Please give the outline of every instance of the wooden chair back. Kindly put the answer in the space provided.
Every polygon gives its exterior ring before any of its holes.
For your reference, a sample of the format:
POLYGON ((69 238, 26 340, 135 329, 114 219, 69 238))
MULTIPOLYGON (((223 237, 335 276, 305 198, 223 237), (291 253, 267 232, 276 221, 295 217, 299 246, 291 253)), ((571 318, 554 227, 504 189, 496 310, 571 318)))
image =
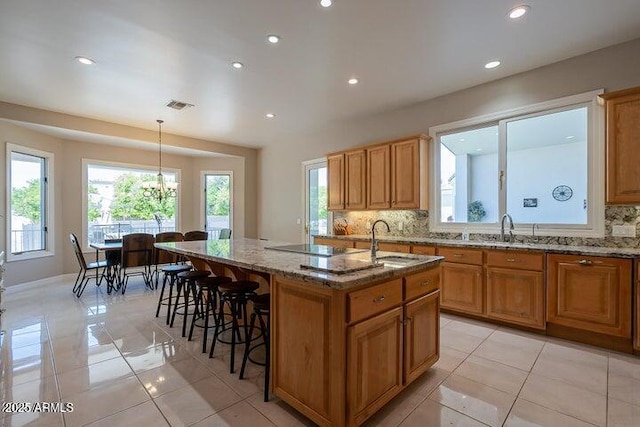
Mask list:
POLYGON ((134 233, 130 234, 124 235, 122 239, 121 266, 124 268, 139 266, 149 266, 153 264, 154 242, 154 236, 146 233, 134 233))
POLYGON ((208 233, 205 231, 194 230, 196 231, 191 231, 184 233, 184 241, 193 241, 208 240, 208 233))
MULTIPOLYGON (((155 248, 155 264, 165 264, 176 263, 179 261, 179 257, 177 254, 169 252, 165 250, 155 248)), ((183 241, 183 234, 180 232, 164 232, 156 234, 155 239, 155 243, 168 242, 179 242, 183 241)))
POLYGON ((70 233, 69 237, 76 257, 80 266, 83 271, 87 270, 87 265, 78 240, 75 234, 71 233, 70 233))

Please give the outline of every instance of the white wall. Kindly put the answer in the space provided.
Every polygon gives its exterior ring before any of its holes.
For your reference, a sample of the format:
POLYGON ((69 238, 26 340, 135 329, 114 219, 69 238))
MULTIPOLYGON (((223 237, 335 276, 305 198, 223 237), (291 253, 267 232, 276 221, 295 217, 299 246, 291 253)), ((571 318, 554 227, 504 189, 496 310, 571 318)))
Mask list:
POLYGON ((272 141, 270 146, 260 151, 259 186, 259 233, 261 237, 294 242, 301 241, 301 226, 296 224, 296 219, 302 215, 302 203, 303 187, 300 165, 302 161, 321 157, 330 152, 368 143, 393 139, 428 131, 428 127, 602 88, 608 91, 640 86, 640 38, 633 41, 584 55, 404 108, 333 124, 328 128, 305 134, 295 134, 277 141, 272 141))

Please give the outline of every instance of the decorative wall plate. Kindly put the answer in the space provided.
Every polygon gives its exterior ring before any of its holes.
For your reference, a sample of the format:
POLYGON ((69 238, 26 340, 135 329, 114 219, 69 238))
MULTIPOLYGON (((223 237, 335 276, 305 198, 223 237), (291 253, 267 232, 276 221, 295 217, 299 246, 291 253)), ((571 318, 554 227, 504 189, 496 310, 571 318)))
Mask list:
POLYGON ((559 185, 553 189, 552 194, 554 198, 555 199, 559 201, 566 201, 570 199, 572 197, 573 193, 572 188, 566 185, 559 185))

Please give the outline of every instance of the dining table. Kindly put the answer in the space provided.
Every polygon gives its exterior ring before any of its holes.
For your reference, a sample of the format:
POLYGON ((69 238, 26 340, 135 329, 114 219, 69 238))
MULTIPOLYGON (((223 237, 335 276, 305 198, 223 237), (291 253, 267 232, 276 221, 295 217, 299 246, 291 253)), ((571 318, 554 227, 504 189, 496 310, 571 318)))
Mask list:
MULTIPOLYGON (((112 257, 113 261, 110 263, 110 251, 113 255, 114 252, 120 253, 122 249, 122 240, 120 239, 108 241, 90 243, 89 246, 96 250, 96 262, 98 262, 100 258, 100 252, 104 252, 107 260, 107 265, 103 271, 103 276, 107 282, 107 292, 109 295, 114 287, 117 292, 120 288, 120 280, 118 266, 119 262, 112 257)), ((96 269, 96 283, 98 283, 99 272, 96 269)))

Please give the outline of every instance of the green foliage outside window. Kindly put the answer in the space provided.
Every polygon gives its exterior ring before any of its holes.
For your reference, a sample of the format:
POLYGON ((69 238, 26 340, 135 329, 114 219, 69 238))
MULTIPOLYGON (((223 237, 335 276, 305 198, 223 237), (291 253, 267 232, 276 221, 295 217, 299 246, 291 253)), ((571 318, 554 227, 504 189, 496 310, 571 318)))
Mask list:
POLYGON ((112 219, 117 221, 133 219, 150 220, 155 220, 154 214, 160 213, 164 218, 173 218, 175 213, 175 198, 165 198, 161 202, 153 197, 144 197, 141 182, 156 181, 156 175, 144 175, 140 178, 132 174, 122 174, 114 181, 114 191, 113 200, 110 206, 110 211, 112 219))
POLYGON ((26 186, 19 188, 13 188, 11 192, 11 205, 13 212, 17 215, 25 218, 33 224, 39 224, 41 220, 42 192, 41 180, 36 178, 28 181, 26 186))

